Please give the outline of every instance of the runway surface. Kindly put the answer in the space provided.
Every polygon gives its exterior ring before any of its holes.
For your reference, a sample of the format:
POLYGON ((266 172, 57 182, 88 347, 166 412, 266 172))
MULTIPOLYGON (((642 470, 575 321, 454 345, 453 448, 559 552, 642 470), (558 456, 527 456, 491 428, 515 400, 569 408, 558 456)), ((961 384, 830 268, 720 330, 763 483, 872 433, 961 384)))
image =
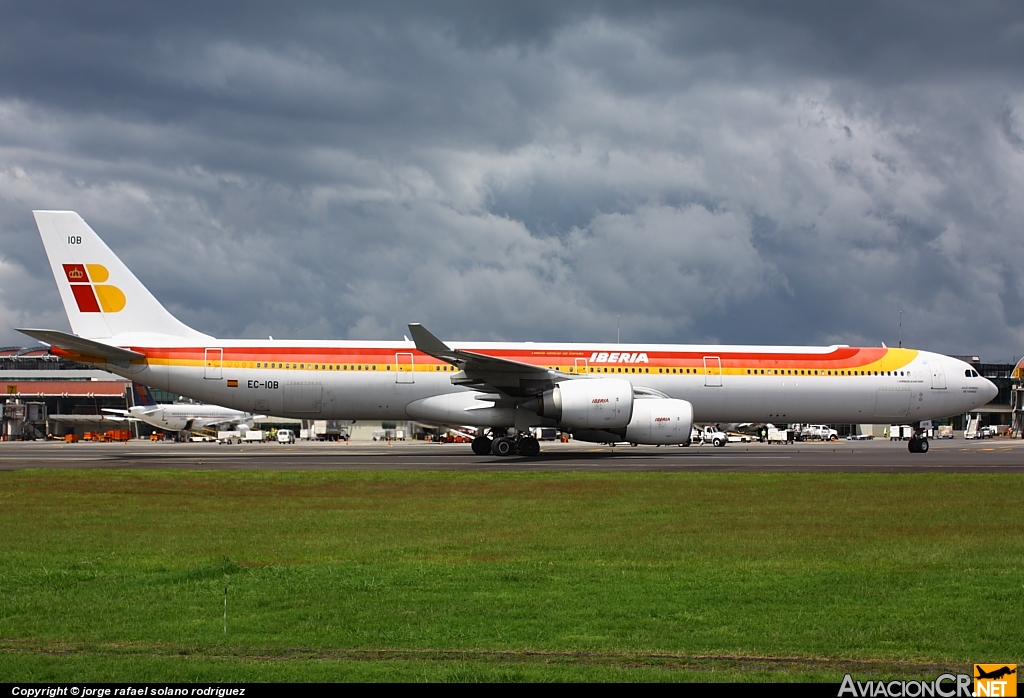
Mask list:
POLYGON ((1024 441, 1003 439, 976 441, 953 440, 932 440, 929 454, 909 454, 906 443, 883 440, 781 445, 731 443, 723 448, 695 445, 689 447, 609 446, 578 443, 544 443, 539 458, 475 456, 468 445, 404 442, 391 444, 369 442, 335 443, 301 442, 292 446, 273 443, 234 445, 207 443, 153 443, 139 440, 124 443, 0 442, 0 470, 7 471, 31 468, 78 468, 272 470, 438 470, 465 471, 621 471, 802 472, 939 472, 1024 473, 1024 441))

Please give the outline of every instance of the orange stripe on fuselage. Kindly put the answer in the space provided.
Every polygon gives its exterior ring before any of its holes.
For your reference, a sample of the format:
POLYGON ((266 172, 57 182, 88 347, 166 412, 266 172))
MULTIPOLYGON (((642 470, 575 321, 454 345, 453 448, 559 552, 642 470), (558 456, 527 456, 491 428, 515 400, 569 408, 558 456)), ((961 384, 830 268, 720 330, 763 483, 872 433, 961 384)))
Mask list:
MULTIPOLYGON (((910 363, 918 354, 915 350, 902 349, 841 347, 826 354, 790 352, 784 353, 704 351, 666 351, 626 352, 633 354, 646 353, 646 366, 703 368, 706 357, 719 357, 723 368, 764 369, 850 369, 885 364, 885 370, 898 369, 910 363)), ((254 362, 333 364, 395 364, 395 354, 413 354, 416 366, 441 365, 446 363, 412 349, 377 348, 267 347, 223 347, 223 362, 254 362)), ((615 365, 634 362, 620 361, 589 362, 596 352, 588 349, 567 351, 502 349, 472 349, 474 353, 540 366, 573 366, 578 358, 592 366, 615 365)), ((204 363, 206 348, 163 348, 129 347, 135 351, 145 354, 151 363, 166 365, 195 365, 204 363)), ((605 352, 609 347, 603 347, 598 351, 605 352)))

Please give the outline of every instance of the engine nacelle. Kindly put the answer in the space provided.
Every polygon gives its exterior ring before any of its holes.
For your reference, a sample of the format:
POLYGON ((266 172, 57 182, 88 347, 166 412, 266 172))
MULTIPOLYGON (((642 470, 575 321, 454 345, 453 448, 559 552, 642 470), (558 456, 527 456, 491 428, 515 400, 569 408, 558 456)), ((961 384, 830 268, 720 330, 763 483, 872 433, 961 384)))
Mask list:
POLYGON ((579 379, 561 382, 554 388, 526 403, 524 407, 535 412, 540 416, 555 420, 561 427, 584 429, 613 429, 625 427, 630 423, 634 405, 632 384, 627 380, 615 378, 579 379))
POLYGON ((625 431, 624 440, 632 443, 656 445, 664 445, 689 443, 693 421, 693 407, 688 401, 675 399, 640 399, 633 402, 633 415, 625 431))
POLYGON ((652 399, 637 399, 633 403, 633 415, 627 427, 607 430, 583 429, 573 429, 573 438, 581 441, 603 443, 611 443, 622 441, 638 444, 657 445, 668 445, 689 443, 693 421, 693 407, 688 401, 673 399, 652 399))

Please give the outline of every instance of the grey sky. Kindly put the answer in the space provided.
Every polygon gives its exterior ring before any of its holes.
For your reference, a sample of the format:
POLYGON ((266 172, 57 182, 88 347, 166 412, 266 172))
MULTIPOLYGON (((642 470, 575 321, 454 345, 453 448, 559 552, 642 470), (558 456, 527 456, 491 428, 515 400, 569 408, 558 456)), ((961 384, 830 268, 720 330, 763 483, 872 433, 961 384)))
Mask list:
POLYGON ((0 38, 0 343, 26 343, 13 326, 68 327, 29 212, 34 208, 76 209, 171 310, 201 331, 230 337, 399 338, 410 320, 457 339, 614 341, 617 314, 628 341, 895 344, 901 307, 906 345, 1007 360, 1024 352, 1024 234, 1024 7, 1017 3, 539 3, 188 4, 38 2, 8 5, 0 38))

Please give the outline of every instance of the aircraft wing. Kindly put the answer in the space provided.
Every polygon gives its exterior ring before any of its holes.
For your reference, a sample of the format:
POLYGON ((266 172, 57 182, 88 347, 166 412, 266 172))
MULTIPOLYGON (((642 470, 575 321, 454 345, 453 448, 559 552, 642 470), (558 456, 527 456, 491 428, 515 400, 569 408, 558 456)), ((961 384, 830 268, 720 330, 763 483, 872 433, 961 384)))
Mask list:
POLYGON ((408 326, 417 350, 460 368, 462 372, 451 377, 452 383, 478 390, 497 390, 512 397, 525 397, 535 395, 551 388, 558 382, 571 379, 571 376, 547 368, 464 350, 452 349, 426 329, 422 324, 411 322, 408 326))
POLYGON ((113 346, 56 330, 34 329, 16 329, 20 332, 71 355, 72 358, 81 360, 88 363, 113 363, 126 366, 133 360, 144 359, 145 355, 134 351, 113 346))

